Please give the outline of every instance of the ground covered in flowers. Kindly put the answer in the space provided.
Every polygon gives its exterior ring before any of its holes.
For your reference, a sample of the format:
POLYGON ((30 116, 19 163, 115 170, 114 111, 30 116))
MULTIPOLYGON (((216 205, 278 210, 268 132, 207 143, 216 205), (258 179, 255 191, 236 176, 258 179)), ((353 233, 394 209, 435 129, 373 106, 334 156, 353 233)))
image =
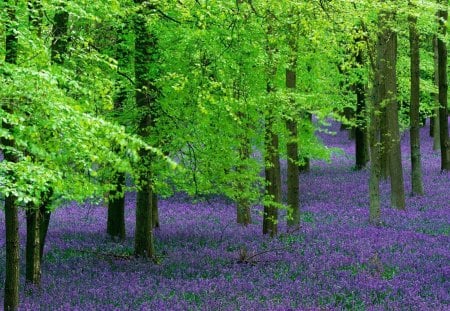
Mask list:
MULTIPOLYGON (((382 185, 383 208, 381 228, 368 225, 368 171, 353 171, 353 142, 334 124, 335 136, 321 134, 328 147, 341 147, 346 153, 334 157, 331 163, 313 162, 311 172, 301 176, 302 227, 299 231, 272 239, 261 234, 261 216, 255 207, 253 224, 246 228, 235 225, 234 205, 222 200, 199 203, 190 203, 179 196, 160 203, 161 228, 156 233, 157 250, 160 256, 158 265, 132 258, 135 195, 127 194, 127 240, 119 245, 111 242, 105 234, 106 210, 103 206, 81 206, 71 205, 57 210, 52 217, 43 267, 42 287, 37 288, 21 285, 21 310, 297 310, 447 310, 450 303, 450 175, 439 173, 439 154, 433 151, 426 129, 422 129, 422 141, 425 197, 407 197, 408 210, 404 212, 388 208, 389 196, 387 183, 382 185)), ((409 137, 406 133, 402 139, 406 190, 410 191, 409 137)), ((4 280, 4 215, 0 212, 0 278, 4 280)), ((22 246, 25 240, 25 229, 21 227, 22 246)), ((280 232, 286 232, 283 219, 280 223, 280 232)), ((22 215, 22 226, 26 223, 22 215)))

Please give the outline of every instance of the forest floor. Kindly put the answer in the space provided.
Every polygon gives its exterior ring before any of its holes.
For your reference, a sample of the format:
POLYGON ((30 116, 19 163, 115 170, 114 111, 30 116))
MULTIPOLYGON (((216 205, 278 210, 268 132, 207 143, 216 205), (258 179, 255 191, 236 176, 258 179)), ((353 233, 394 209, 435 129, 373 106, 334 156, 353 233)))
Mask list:
MULTIPOLYGON (((314 161, 310 172, 301 176, 302 227, 299 231, 272 239, 262 235, 260 209, 255 208, 252 224, 246 228, 236 225, 234 206, 222 200, 205 203, 191 203, 178 196, 160 202, 161 227, 156 233, 157 252, 161 255, 159 265, 130 257, 133 245, 135 195, 127 195, 126 223, 128 239, 122 244, 112 243, 105 234, 106 210, 105 206, 69 205, 55 211, 52 216, 45 253, 41 288, 21 285, 20 310, 290 310, 449 310, 450 298, 450 175, 439 173, 439 153, 433 152, 426 128, 422 129, 422 155, 425 195, 421 197, 407 197, 407 211, 399 211, 389 208, 389 188, 387 183, 382 184, 382 227, 368 225, 368 170, 354 171, 353 142, 333 123, 334 136, 320 134, 328 146, 343 148, 344 154, 334 156, 331 163, 314 161), (247 262, 239 262, 243 249, 247 250, 247 262)), ((402 139, 406 192, 410 191, 409 139, 406 133, 402 139)), ((5 255, 4 250, 4 215, 0 212, 0 279, 4 280, 5 255)), ((21 214, 21 283, 24 284, 24 271, 25 219, 21 214)), ((285 219, 280 221, 280 233, 286 232, 285 219)))

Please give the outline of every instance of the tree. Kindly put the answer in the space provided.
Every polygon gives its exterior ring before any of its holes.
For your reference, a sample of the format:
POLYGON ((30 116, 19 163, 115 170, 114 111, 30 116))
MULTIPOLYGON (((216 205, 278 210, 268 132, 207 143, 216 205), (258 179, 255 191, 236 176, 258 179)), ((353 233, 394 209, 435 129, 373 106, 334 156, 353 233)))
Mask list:
POLYGON ((450 171, 450 152, 448 128, 448 96, 447 59, 447 50, 446 41, 447 25, 446 25, 448 18, 448 5, 447 1, 440 1, 441 6, 438 11, 439 25, 439 35, 437 40, 438 60, 438 66, 439 110, 439 128, 441 156, 441 171, 450 171))
MULTIPOLYGON (((412 193, 416 195, 423 195, 423 193, 421 159, 420 146, 420 118, 419 114, 420 102, 420 54, 419 48, 420 38, 417 27, 417 17, 412 13, 409 17, 409 34, 411 57, 410 69, 411 73, 411 87, 410 110, 410 142, 411 156, 412 172, 411 176, 412 182, 412 193)), ((410 6, 412 5, 410 1, 410 6)))
POLYGON ((396 73, 397 51, 397 35, 394 29, 388 24, 393 22, 393 12, 382 11, 380 14, 381 36, 377 47, 381 56, 379 77, 381 81, 379 92, 379 100, 385 107, 386 132, 381 131, 384 138, 383 143, 383 147, 387 156, 390 180, 391 188, 391 205, 396 208, 401 209, 405 209, 405 200, 403 180, 403 172, 401 160, 400 137, 398 115, 397 92, 397 77, 396 73))
POLYGON ((270 234, 271 237, 277 235, 278 227, 278 206, 281 202, 281 179, 279 153, 279 138, 274 128, 275 121, 273 107, 273 97, 271 97, 276 90, 274 85, 274 81, 277 70, 277 65, 274 56, 276 48, 274 44, 274 25, 273 27, 274 18, 273 14, 268 8, 266 16, 267 21, 266 38, 266 56, 267 54, 266 73, 267 85, 266 89, 268 97, 268 107, 265 118, 265 164, 266 194, 267 197, 264 201, 263 224, 263 234, 270 234))
MULTIPOLYGON (((149 29, 146 16, 148 12, 143 0, 134 0, 137 8, 134 18, 135 46, 135 72, 136 94, 136 105, 140 112, 140 121, 138 129, 138 134, 144 139, 150 136, 151 131, 155 124, 157 99, 157 89, 155 83, 155 63, 158 59, 157 44, 157 38, 149 29)), ((135 255, 152 259, 155 255, 153 236, 152 203, 153 189, 152 183, 153 177, 150 169, 153 155, 147 150, 143 149, 139 152, 142 160, 139 170, 139 183, 140 188, 137 193, 136 212, 135 255)))
MULTIPOLYGON (((16 196, 12 193, 8 193, 5 197, 5 203, 4 207, 5 211, 6 247, 6 259, 4 297, 4 310, 17 310, 19 301, 19 231, 18 208, 16 200, 16 196)), ((17 20, 15 6, 9 3, 9 1, 5 0, 9 21, 5 26, 6 27, 5 58, 5 62, 12 64, 16 64, 18 51, 17 20)), ((15 143, 13 139, 2 137, 3 152, 4 156, 4 161, 13 163, 18 162, 18 158, 14 151, 14 147, 15 143)), ((11 101, 10 103, 4 103, 2 108, 12 114, 14 105, 11 101)), ((3 120, 2 124, 2 128, 7 131, 13 131, 13 125, 3 120)))
MULTIPOLYGON (((358 72, 357 76, 357 80, 354 85, 356 96, 356 115, 355 138, 355 166, 357 170, 364 168, 369 160, 367 141, 367 132, 366 121, 367 117, 366 112, 366 105, 365 86, 361 72, 364 66, 363 49, 361 46, 364 42, 362 37, 355 39, 355 47, 356 51, 355 56, 355 60, 358 72)), ((358 30, 358 36, 364 36, 364 34, 360 34, 358 30)))
MULTIPOLYGON (((299 173, 298 164, 299 160, 298 139, 298 129, 297 118, 295 115, 287 116, 286 123, 286 128, 288 133, 287 152, 287 204, 290 211, 287 222, 290 227, 299 226, 300 222, 299 193, 299 173)), ((287 29, 288 44, 290 53, 286 70, 286 87, 289 92, 295 91, 296 87, 297 73, 297 56, 298 52, 297 29, 296 24, 292 23, 287 29)), ((290 98, 291 105, 295 107, 295 100, 290 98)), ((297 112, 297 109, 292 109, 296 112, 297 112)))

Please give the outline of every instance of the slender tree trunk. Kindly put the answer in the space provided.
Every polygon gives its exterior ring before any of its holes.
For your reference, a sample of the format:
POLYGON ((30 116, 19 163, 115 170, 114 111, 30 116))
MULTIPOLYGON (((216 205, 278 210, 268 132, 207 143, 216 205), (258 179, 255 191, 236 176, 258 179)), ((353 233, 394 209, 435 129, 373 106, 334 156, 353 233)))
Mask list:
MULTIPOLYGON (((432 94, 433 96, 435 106, 434 110, 433 125, 432 129, 433 135, 433 150, 440 150, 440 140, 439 117, 439 92, 437 92, 432 94)), ((438 47, 437 36, 433 37, 434 60, 434 81, 436 88, 439 88, 439 74, 438 51, 438 47)))
MULTIPOLYGON (((298 123, 294 116, 286 120, 286 128, 288 133, 287 152, 287 203, 291 211, 286 224, 290 227, 296 227, 300 225, 299 187, 299 174, 298 163, 299 159, 298 136, 298 123)), ((289 33, 289 44, 292 54, 289 62, 289 66, 286 70, 286 77, 285 81, 288 91, 295 91, 297 78, 296 74, 297 64, 297 40, 295 40, 297 34, 295 32, 292 28, 289 33)), ((291 98, 291 104, 295 107, 295 100, 291 98)))
MULTIPOLYGON (((18 208, 16 204, 16 198, 12 196, 7 196, 5 199, 5 214, 6 236, 6 267, 4 301, 4 310, 17 310, 19 301, 19 231, 18 208)), ((6 154, 4 159, 8 161, 6 154)))
POLYGON ((380 86, 380 110, 381 114, 379 119, 380 125, 380 137, 381 141, 380 152, 380 175, 381 179, 386 180, 390 177, 389 166, 389 154, 390 142, 388 130, 386 102, 383 102, 386 96, 386 92, 383 73, 380 71, 381 78, 383 82, 380 86))
MULTIPOLYGON (((266 115, 265 134, 265 168, 266 190, 266 194, 269 198, 264 200, 263 227, 263 234, 270 234, 271 237, 277 235, 278 229, 278 206, 281 202, 281 180, 279 156, 279 140, 278 136, 275 132, 274 126, 275 120, 272 107, 274 103, 269 98, 269 108, 266 115)), ((267 57, 267 65, 266 63, 267 75, 266 90, 269 97, 271 93, 275 92, 273 81, 276 75, 276 64, 274 59, 275 47, 271 40, 273 33, 273 28, 272 24, 273 16, 271 12, 268 12, 267 43, 266 49, 267 57)))
POLYGON ((374 86, 374 100, 370 112, 370 126, 369 131, 370 153, 371 160, 370 165, 369 192, 370 203, 369 214, 369 220, 371 224, 378 225, 381 223, 380 212, 380 189, 379 185, 380 181, 380 140, 379 113, 380 109, 377 94, 378 90, 378 86, 374 86))
MULTIPOLYGON (((378 35, 376 49, 376 64, 374 64, 374 80, 372 92, 372 106, 370 110, 369 138, 370 152, 370 166, 369 189, 369 198, 370 202, 369 209, 369 222, 374 225, 381 225, 380 208, 380 186, 379 188, 381 173, 381 128, 380 119, 382 115, 381 112, 381 102, 385 92, 384 89, 384 80, 382 73, 384 66, 383 62, 385 46, 385 40, 380 27, 378 35)), ((383 24, 380 16, 379 26, 383 24)))
MULTIPOLYGON (((135 70, 136 92, 136 105, 142 112, 138 133, 144 139, 150 137, 152 129, 155 125, 155 114, 157 102, 156 102, 158 91, 155 84, 155 76, 150 76, 150 72, 155 72, 156 62, 159 56, 157 49, 157 38, 149 29, 147 25, 147 15, 149 7, 144 7, 142 0, 134 0, 138 7, 134 20, 135 44, 135 70)), ((152 176, 150 169, 153 155, 147 150, 140 150, 140 156, 142 160, 140 169, 139 180, 141 187, 137 194, 136 213, 135 250, 135 255, 141 257, 154 258, 155 254, 153 237, 152 200, 153 202, 152 176)))
POLYGON ((26 281, 39 286, 40 280, 41 271, 40 248, 40 231, 41 217, 40 208, 35 206, 34 204, 29 204, 26 213, 27 228, 26 247, 26 281))
POLYGON ((268 234, 272 237, 276 235, 278 230, 277 224, 278 220, 278 208, 277 204, 281 204, 280 188, 280 184, 278 180, 280 166, 279 165, 279 156, 278 152, 279 146, 278 135, 275 133, 273 128, 274 124, 274 120, 271 111, 269 111, 269 115, 266 121, 266 135, 265 139, 266 143, 266 148, 265 161, 266 165, 265 169, 266 189, 266 194, 270 198, 264 202, 263 229, 263 234, 268 234))
POLYGON ((443 36, 438 38, 437 42, 438 48, 438 64, 439 86, 439 121, 441 156, 441 171, 450 171, 450 147, 448 133, 448 89, 447 66, 447 51, 446 42, 442 38, 446 38, 447 28, 448 12, 447 8, 448 4, 447 1, 441 1, 441 4, 445 6, 445 9, 441 9, 438 11, 439 23, 439 33, 443 36))
POLYGON ((122 193, 125 182, 125 173, 117 173, 115 183, 117 187, 116 190, 110 191, 108 205, 107 228, 107 233, 113 240, 118 241, 124 240, 126 236, 125 227, 125 197, 124 193, 122 193))
POLYGON ((157 194, 153 191, 152 192, 152 227, 154 228, 158 228, 160 227, 159 218, 159 202, 157 194))
MULTIPOLYGON (((306 156, 302 156, 301 159, 302 164, 299 165, 299 172, 302 173, 309 172, 310 170, 310 158, 306 156)), ((306 112, 303 117, 304 121, 308 122, 312 124, 312 115, 310 112, 306 112)))
MULTIPOLYGON (((355 90, 357 98, 356 111, 355 143, 355 155, 356 161, 355 165, 357 170, 364 168, 369 160, 368 152, 367 139, 366 112, 366 108, 365 87, 361 76, 355 84, 355 90)), ((355 58, 357 63, 360 67, 364 66, 364 62, 363 58, 362 51, 358 50, 355 58)))
MULTIPOLYGON (((67 38, 69 15, 67 11, 59 11, 55 13, 52 34, 53 32, 53 37, 51 45, 51 62, 57 64, 62 65, 64 61, 64 54, 66 53, 68 46, 68 42, 67 38)), ((41 223, 38 227, 40 231, 39 233, 40 239, 40 262, 43 258, 46 238, 51 216, 51 211, 47 207, 50 202, 51 197, 53 193, 53 189, 49 188, 48 193, 42 193, 40 210, 41 214, 41 223)))
MULTIPOLYGON (((16 201, 16 197, 10 194, 5 196, 5 202, 4 206, 5 214, 6 263, 5 268, 4 299, 4 309, 14 311, 18 309, 19 299, 19 231, 18 208, 16 201)), ((5 0, 5 3, 9 20, 5 26, 6 41, 5 44, 5 62, 12 64, 17 64, 18 41, 16 25, 17 21, 15 7, 16 4, 10 4, 5 0)), ((10 150, 3 150, 4 161, 11 162, 18 162, 17 156, 10 150)), ((15 144, 14 140, 3 138, 2 143, 5 147, 9 147, 13 149, 15 144)), ((14 129, 11 125, 3 121, 2 128, 7 131, 12 133, 14 129)), ((3 109, 13 115, 13 110, 9 103, 5 103, 3 109)))
POLYGON ((422 170, 421 163, 420 140, 420 118, 419 114, 420 102, 420 52, 419 47, 420 39, 417 27, 417 17, 411 15, 409 18, 410 27, 409 32, 410 40, 411 62, 411 82, 410 115, 410 140, 411 156, 412 172, 411 176, 412 180, 412 191, 413 195, 423 195, 422 170))
MULTIPOLYGON (((246 189, 245 183, 240 181, 238 186, 238 190, 241 194, 237 201, 237 223, 241 224, 245 226, 251 223, 250 203, 245 194, 250 189, 246 189)), ((244 133, 240 143, 239 150, 239 156, 241 163, 237 168, 238 172, 242 174, 247 170, 247 166, 245 163, 250 157, 250 143, 247 137, 244 133)), ((245 120, 246 117, 241 113, 237 115, 241 120, 245 120)))

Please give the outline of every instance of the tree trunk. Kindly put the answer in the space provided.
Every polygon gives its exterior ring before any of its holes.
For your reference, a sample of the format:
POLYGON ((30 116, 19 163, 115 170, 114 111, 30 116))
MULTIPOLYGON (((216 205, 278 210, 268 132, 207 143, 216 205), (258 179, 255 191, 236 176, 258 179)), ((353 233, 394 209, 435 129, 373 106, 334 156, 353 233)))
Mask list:
POLYGON ((396 64, 397 60, 397 34, 391 29, 386 29, 385 31, 387 42, 386 40, 384 80, 386 87, 386 97, 387 104, 386 109, 388 138, 389 170, 391 189, 391 206, 392 206, 398 209, 405 209, 405 200, 403 176, 403 171, 401 159, 401 152, 400 137, 398 115, 397 90, 396 64))
POLYGON ((151 207, 152 195, 152 191, 150 183, 145 183, 142 187, 137 193, 136 214, 136 221, 135 244, 135 256, 139 257, 152 258, 155 256, 154 243, 153 239, 152 216, 151 207))
MULTIPOLYGON (((368 152, 367 139, 366 114, 366 108, 365 87, 361 76, 358 80, 355 84, 355 90, 357 98, 356 111, 355 143, 355 153, 356 161, 355 165, 357 170, 364 168, 369 160, 368 152)), ((364 62, 363 58, 362 51, 358 50, 355 58, 357 63, 360 67, 364 66, 364 62)))
MULTIPOLYGON (((440 150, 440 140, 439 117, 439 92, 437 92, 432 94, 433 96, 435 106, 434 110, 433 125, 432 129, 433 135, 433 150, 440 150)), ((433 37, 434 60, 434 82, 437 89, 439 88, 439 75, 438 52, 438 47, 437 36, 433 37)), ((430 126, 431 128, 431 123, 430 126)))
MULTIPOLYGON (((246 186, 244 181, 239 181, 238 190, 241 194, 237 201, 237 223, 241 224, 245 226, 251 223, 250 201, 247 198, 245 193, 249 191, 246 186)), ((240 174, 244 173, 248 169, 245 163, 250 157, 250 143, 247 137, 244 133, 240 143, 239 152, 239 156, 241 163, 237 169, 240 174)), ((245 115, 241 113, 237 115, 241 120, 245 120, 245 115)))
MULTIPOLYGON (((299 171, 300 173, 305 172, 309 172, 310 170, 310 158, 306 156, 302 156, 301 158, 302 160, 302 164, 299 165, 299 171)), ((306 112, 304 118, 305 121, 312 123, 312 115, 310 112, 306 112)))
POLYGON ((411 176, 412 180, 412 195, 423 195, 422 170, 421 163, 420 140, 420 118, 419 114, 420 102, 420 60, 419 47, 420 39, 417 27, 417 18, 412 15, 409 18, 410 27, 409 32, 410 39, 411 63, 411 82, 410 115, 410 140, 411 156, 412 172, 411 176))
MULTIPOLYGON (((299 193, 299 176, 298 163, 299 159, 298 150, 299 152, 298 143, 298 131, 297 120, 293 118, 286 119, 286 126, 288 134, 287 151, 287 201, 288 207, 292 210, 288 218, 287 223, 289 227, 294 227, 299 226, 300 222, 299 193)), ((290 43, 293 55, 292 59, 290 63, 290 68, 286 69, 286 87, 288 90, 295 91, 296 85, 296 77, 297 57, 296 55, 297 51, 295 41, 290 43)), ((291 99, 292 106, 296 104, 293 99, 291 99)))
POLYGON ((40 233, 41 215, 40 208, 35 206, 34 204, 29 204, 26 213, 27 228, 26 247, 26 281, 39 286, 40 280, 41 270, 40 247, 40 233))
POLYGON ((380 85, 380 110, 381 114, 379 119, 380 125, 379 124, 380 130, 380 138, 381 142, 380 147, 380 175, 381 179, 386 180, 390 177, 389 166, 389 156, 390 140, 388 135, 387 114, 386 103, 382 101, 385 100, 386 94, 383 72, 380 72, 380 76, 383 83, 380 85))
POLYGON ((278 179, 280 167, 279 162, 279 155, 278 151, 279 147, 278 135, 273 130, 274 120, 271 111, 269 111, 269 115, 266 120, 265 138, 266 144, 265 162, 266 164, 265 170, 266 188, 266 195, 270 197, 264 200, 263 229, 263 234, 268 234, 272 237, 276 235, 278 230, 277 226, 278 220, 278 208, 277 204, 281 204, 280 187, 280 183, 278 179))
MULTIPOLYGON (((158 93, 155 83, 156 76, 149 74, 157 72, 156 63, 159 56, 157 49, 157 39, 147 26, 147 19, 148 11, 152 6, 145 6, 141 5, 144 1, 138 0, 134 0, 138 7, 134 20, 135 44, 135 61, 136 105, 141 111, 141 118, 138 129, 138 133, 142 138, 146 139, 150 136, 152 129, 155 125, 157 103, 156 101, 158 93)), ((135 255, 141 257, 154 258, 155 254, 153 238, 153 222, 152 218, 153 214, 152 207, 153 196, 151 166, 153 156, 150 151, 142 149, 140 152, 141 162, 139 177, 141 188, 137 193, 136 214, 135 249, 135 255)))
MULTIPOLYGON (((51 45, 51 59, 52 63, 63 64, 64 58, 64 54, 66 53, 68 46, 68 42, 67 38, 69 14, 65 11, 59 11, 55 13, 54 19, 53 30, 52 28, 53 37, 51 45)), ((39 225, 40 247, 40 259, 42 262, 44 253, 45 243, 51 216, 51 211, 47 207, 50 202, 51 197, 53 193, 53 189, 49 188, 48 193, 41 193, 41 204, 40 209, 41 217, 41 224, 39 225)))
POLYGON ((154 228, 158 228, 160 227, 159 218, 159 202, 157 194, 153 191, 152 192, 152 227, 154 228))
POLYGON ((370 153, 371 162, 370 163, 369 194, 370 203, 369 214, 369 220, 371 224, 378 225, 381 223, 380 214, 380 190, 379 186, 380 180, 380 143, 379 134, 380 130, 379 125, 379 114, 380 109, 376 92, 378 92, 378 86, 374 86, 374 90, 373 90, 375 99, 370 110, 370 126, 369 131, 370 153))
POLYGON ((107 228, 107 234, 115 241, 121 241, 126 238, 125 225, 125 195, 126 194, 122 193, 125 182, 125 173, 117 173, 115 182, 117 187, 117 190, 110 191, 108 205, 107 228))
MULTIPOLYGON (((18 309, 19 299, 19 231, 18 208, 16 201, 16 197, 10 194, 5 196, 4 211, 5 209, 5 225, 6 255, 4 294, 4 309, 14 311, 18 309)), ((5 0, 6 7, 9 20, 5 26, 6 41, 5 44, 5 62, 16 65, 18 52, 17 21, 15 7, 13 4, 8 4, 8 0, 5 0)), ((4 161, 11 162, 17 162, 19 158, 12 152, 4 149, 3 153, 4 157, 4 161)), ((9 147, 13 149, 15 144, 14 140, 3 138, 2 143, 5 147, 9 147)), ((3 121, 2 128, 11 133, 14 131, 13 126, 3 121)), ((9 113, 14 114, 13 107, 10 107, 9 103, 5 103, 3 109, 9 113)))
POLYGON ((273 15, 268 11, 266 37, 266 46, 267 62, 266 67, 267 73, 266 90, 269 98, 268 109, 266 112, 265 137, 265 165, 266 197, 264 200, 263 227, 263 234, 270 234, 271 237, 277 235, 278 229, 278 206, 281 202, 281 180, 279 156, 279 139, 274 128, 275 118, 273 114, 273 101, 270 97, 271 93, 275 92, 275 88, 273 84, 277 71, 276 62, 274 56, 276 48, 272 40, 273 32, 273 15))
POLYGON ((438 64, 439 86, 439 121, 441 156, 441 171, 450 171, 450 149, 448 133, 448 96, 447 59, 447 51, 446 42, 442 38, 446 38, 446 31, 448 16, 447 5, 448 7, 447 1, 441 1, 445 8, 438 11, 439 23, 439 33, 443 36, 438 38, 438 64))
MULTIPOLYGON (((19 231, 18 208, 16 204, 16 198, 12 196, 7 196, 5 199, 5 216, 6 238, 6 264, 4 302, 4 310, 17 310, 19 301, 19 231)), ((6 154, 4 159, 8 161, 6 154)))

